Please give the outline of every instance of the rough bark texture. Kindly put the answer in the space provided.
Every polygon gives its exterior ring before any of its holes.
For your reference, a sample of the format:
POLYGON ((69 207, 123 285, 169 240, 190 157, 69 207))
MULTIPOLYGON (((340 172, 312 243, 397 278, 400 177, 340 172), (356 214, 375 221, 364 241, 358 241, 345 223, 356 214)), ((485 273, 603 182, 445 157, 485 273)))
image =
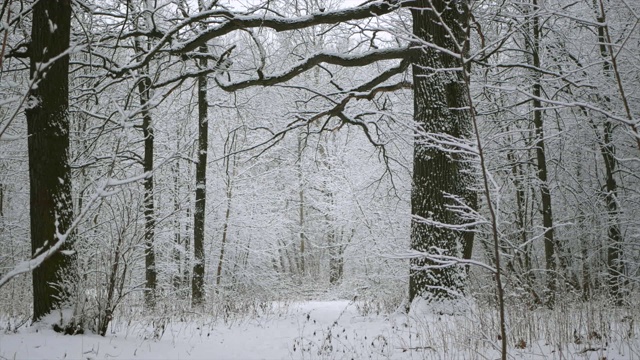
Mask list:
MULTIPOLYGON (((30 73, 32 78, 37 79, 37 83, 30 91, 30 97, 26 112, 28 131, 29 168, 30 184, 30 210, 32 254, 35 255, 61 240, 58 235, 66 232, 72 222, 71 178, 68 154, 69 148, 68 89, 69 57, 65 56, 52 60, 68 49, 70 36, 71 4, 69 0, 38 1, 33 8, 33 16, 30 51, 30 73)), ((58 252, 33 271, 33 280, 34 320, 38 320, 53 310, 66 295, 52 284, 59 283, 63 272, 68 273, 72 270, 73 258, 58 252)), ((68 238, 64 248, 69 249, 68 238)))
MULTIPOLYGON (((449 146, 441 146, 426 138, 425 134, 443 134, 467 140, 471 135, 472 127, 466 93, 468 89, 464 81, 462 71, 433 70, 438 69, 462 69, 460 58, 424 45, 422 49, 413 61, 414 103, 414 117, 419 127, 414 144, 413 186, 411 198, 413 218, 412 222, 411 245, 413 250, 439 255, 459 256, 459 246, 465 241, 465 247, 470 253, 472 237, 463 238, 463 233, 446 227, 427 224, 419 218, 455 225, 463 223, 463 219, 446 208, 454 203, 446 194, 458 196, 469 204, 475 204, 476 194, 469 189, 473 182, 467 157, 455 152, 459 149, 449 146)), ((455 42, 463 45, 466 34, 466 25, 468 21, 468 11, 461 2, 438 0, 421 0, 412 10, 414 35, 421 41, 416 45, 432 44, 456 53, 461 53, 455 42), (454 40, 449 31, 453 32, 454 40)), ((437 301, 454 297, 461 292, 464 271, 456 266, 442 266, 426 257, 411 260, 409 295, 411 301, 418 296, 437 301)))
MULTIPOLYGON (((204 278, 205 270, 204 247, 205 223, 206 195, 206 178, 207 162, 208 140, 208 124, 207 79, 206 75, 198 76, 198 116, 199 122, 198 145, 198 162, 196 165, 196 181, 195 200, 194 223, 194 261, 192 284, 192 305, 197 306, 202 305, 204 298, 204 278)), ((199 60, 201 68, 207 68, 207 59, 205 58, 199 60)), ((209 52, 207 46, 202 46, 199 52, 204 53, 209 52)))

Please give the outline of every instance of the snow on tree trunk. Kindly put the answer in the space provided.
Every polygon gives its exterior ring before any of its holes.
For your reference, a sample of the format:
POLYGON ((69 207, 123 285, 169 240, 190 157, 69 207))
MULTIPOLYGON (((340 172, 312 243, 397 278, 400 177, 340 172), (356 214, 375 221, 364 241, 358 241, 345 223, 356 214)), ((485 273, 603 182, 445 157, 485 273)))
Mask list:
MULTIPOLYGON (((69 0, 38 1, 34 6, 30 48, 30 74, 33 79, 38 79, 36 85, 31 89, 26 114, 29 137, 28 141, 30 188, 30 210, 32 254, 34 257, 61 240, 59 234, 64 234, 71 224, 73 215, 71 192, 71 176, 69 162, 69 120, 68 116, 69 96, 69 55, 60 56, 69 48, 70 36, 71 4, 69 0)), ((60 282, 63 276, 73 275, 73 257, 58 252, 33 271, 33 320, 39 320, 66 299, 66 294, 56 284, 60 282)), ((69 238, 63 249, 69 249, 69 238)))
MULTIPOLYGON (((460 225, 465 221, 458 215, 447 208, 455 203, 449 195, 455 196, 473 206, 476 195, 470 188, 474 181, 467 158, 454 147, 436 143, 428 136, 435 134, 449 136, 463 141, 471 136, 472 127, 466 93, 468 89, 464 82, 459 57, 433 48, 427 43, 459 54, 456 44, 464 44, 468 12, 464 5, 443 0, 421 0, 412 10, 414 35, 417 43, 422 49, 413 61, 414 101, 414 118, 418 126, 414 146, 413 183, 411 202, 412 211, 411 248, 417 251, 436 255, 459 256, 460 245, 466 240, 466 248, 470 250, 472 236, 446 226, 434 225, 431 221, 443 224, 460 225)), ((453 298, 462 291, 463 270, 456 266, 442 266, 427 257, 411 259, 409 295, 412 302, 417 296, 436 301, 453 298)))
MULTIPOLYGON (((204 255, 205 221, 206 197, 206 177, 207 163, 208 141, 208 117, 207 86, 207 75, 199 75, 198 80, 198 122, 199 126, 198 131, 198 162, 196 165, 196 181, 195 200, 194 223, 194 260, 192 284, 192 306, 199 306, 203 304, 205 294, 204 287, 205 262, 204 255)), ((200 59, 200 67, 206 68, 208 62, 206 58, 200 59)), ((199 48, 201 53, 208 53, 208 48, 206 45, 199 48)))

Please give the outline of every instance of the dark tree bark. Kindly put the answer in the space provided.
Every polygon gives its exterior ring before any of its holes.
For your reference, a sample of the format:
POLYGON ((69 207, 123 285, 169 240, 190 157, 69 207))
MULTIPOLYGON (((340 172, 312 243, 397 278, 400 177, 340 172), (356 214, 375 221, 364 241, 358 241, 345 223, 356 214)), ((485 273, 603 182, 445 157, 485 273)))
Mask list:
MULTIPOLYGON (((459 244, 464 243, 465 255, 469 257, 472 247, 472 235, 461 232, 444 226, 431 225, 419 219, 423 218, 445 224, 460 225, 465 221, 446 207, 455 203, 445 194, 458 196, 470 205, 475 206, 476 195, 470 188, 474 181, 467 155, 461 155, 455 147, 448 151, 434 147, 433 141, 426 138, 425 134, 442 134, 465 140, 471 137, 472 127, 467 94, 468 90, 461 71, 436 69, 461 69, 463 65, 459 57, 423 45, 422 49, 413 59, 414 117, 419 127, 414 146, 413 186, 411 198, 412 210, 411 249, 437 255, 458 256, 459 244)), ((469 12, 464 2, 441 0, 420 0, 412 10, 414 36, 423 44, 430 43, 459 55, 465 42, 469 12)), ((453 298, 462 291, 464 271, 456 266, 444 266, 426 257, 411 259, 409 293, 410 301, 419 296, 435 301, 453 298)))
MULTIPOLYGON (((198 77, 198 118, 199 122, 198 145, 198 162, 196 165, 196 181, 195 200, 194 223, 194 236, 193 240, 194 250, 194 260, 192 284, 192 306, 199 306, 203 304, 204 298, 204 278, 205 270, 204 247, 205 223, 206 195, 206 177, 207 163, 208 141, 208 113, 207 90, 208 83, 206 75, 202 75, 198 77)), ((201 68, 206 68, 208 63, 206 58, 199 59, 201 68)), ((208 53, 208 48, 206 45, 199 48, 200 53, 208 53)))
MULTIPOLYGON (((143 170, 146 174, 143 184, 144 188, 144 207, 145 229, 144 237, 145 241, 145 306, 149 309, 153 309, 156 304, 157 273, 155 257, 154 239, 155 237, 155 211, 153 170, 154 164, 154 132, 150 106, 152 82, 149 73, 149 67, 147 63, 146 65, 138 69, 137 74, 139 77, 137 83, 142 119, 142 128, 144 143, 143 170)), ((134 49, 137 55, 146 54, 149 50, 149 43, 144 41, 138 36, 134 41, 134 49)), ((133 13, 137 12, 132 2, 127 3, 133 13)), ((150 21, 147 17, 146 23, 142 28, 151 27, 150 21)), ((147 9, 145 4, 145 10, 151 11, 147 9)))
MULTIPOLYGON (((552 307, 555 302, 555 298, 557 290, 557 281, 556 244, 554 236, 552 205, 551 195, 548 181, 548 177, 545 142, 544 127, 544 112, 540 99, 542 95, 541 73, 534 70, 533 77, 532 99, 533 109, 533 123, 535 131, 535 143, 537 171, 537 175, 540 187, 544 235, 544 247, 547 281, 546 297, 545 301, 546 305, 552 307)), ((532 40, 530 44, 530 48, 532 56, 532 64, 535 69, 540 69, 541 65, 540 53, 541 47, 540 43, 541 37, 540 19, 537 13, 539 11, 538 0, 532 0, 531 20, 532 40)))
MULTIPOLYGON (((26 111, 28 139, 30 188, 30 212, 32 255, 35 256, 63 239, 59 236, 68 230, 72 220, 71 176, 69 162, 69 120, 68 116, 69 90, 69 55, 61 55, 69 49, 70 36, 71 4, 69 0, 38 1, 33 8, 33 16, 30 51, 30 70, 31 78, 36 80, 36 84, 30 91, 30 99, 26 111)), ((73 257, 58 252, 45 261, 33 271, 33 290, 34 310, 33 319, 38 320, 49 313, 65 299, 65 294, 55 284, 60 282, 63 273, 73 275, 73 257)), ((67 238, 63 249, 69 249, 71 239, 67 238)))
MULTIPOLYGON (((616 169, 618 165, 618 161, 615 155, 616 151, 613 141, 613 133, 614 127, 612 123, 609 119, 605 119, 603 126, 603 136, 599 142, 601 154, 603 158, 605 166, 605 202, 608 212, 608 231, 607 254, 608 278, 609 293, 611 297, 616 305, 622 305, 624 297, 621 287, 621 276, 623 272, 623 268, 620 260, 622 252, 622 245, 624 240, 618 224, 619 211, 618 200, 618 188, 615 176, 616 169)), ((606 28, 601 25, 597 29, 600 54, 603 60, 603 70, 605 77, 610 77, 614 70, 607 45, 606 28)), ((603 25, 606 20, 604 13, 599 11, 597 21, 603 25)), ((611 100, 605 97, 604 101, 608 106, 611 100)))
POLYGON ((144 140, 144 148, 143 171, 147 174, 143 183, 145 191, 144 198, 145 238, 145 302, 146 306, 150 309, 155 308, 155 293, 157 285, 157 271, 155 265, 154 235, 155 231, 155 213, 153 171, 154 131, 152 125, 152 119, 148 105, 150 97, 151 80, 146 73, 142 73, 143 78, 138 83, 138 88, 140 96, 140 102, 142 109, 143 123, 142 128, 144 140))
POLYGON ((614 177, 617 165, 617 160, 615 156, 615 148, 612 141, 613 129, 613 125, 610 121, 606 120, 604 124, 604 131, 603 142, 600 146, 605 165, 606 186, 605 201, 608 212, 608 231, 607 262, 609 279, 609 292, 615 304, 619 306, 623 304, 624 295, 621 286, 621 276, 623 273, 623 268, 620 260, 622 251, 623 237, 618 224, 619 211, 617 193, 617 183, 614 177))

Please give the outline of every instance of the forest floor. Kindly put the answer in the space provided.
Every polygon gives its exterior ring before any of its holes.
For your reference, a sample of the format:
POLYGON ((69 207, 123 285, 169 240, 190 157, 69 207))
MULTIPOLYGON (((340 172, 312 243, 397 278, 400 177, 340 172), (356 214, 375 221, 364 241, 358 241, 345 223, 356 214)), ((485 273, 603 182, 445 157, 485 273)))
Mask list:
MULTIPOLYGON (((499 359, 499 339, 490 334, 496 326, 495 317, 489 314, 462 313, 454 315, 438 315, 426 312, 422 315, 377 315, 362 304, 339 300, 335 301, 313 301, 294 303, 267 311, 262 314, 240 319, 185 321, 163 318, 146 321, 115 320, 105 337, 90 334, 72 336, 59 334, 45 328, 24 327, 15 332, 3 331, 0 335, 0 359, 223 359, 499 359)), ((509 359, 640 359, 640 343, 638 331, 633 325, 633 319, 619 322, 606 322, 610 335, 602 335, 593 329, 590 334, 586 328, 573 332, 568 328, 563 332, 576 334, 572 339, 563 339, 561 329, 550 329, 543 326, 554 314, 543 315, 512 325, 514 333, 527 334, 528 340, 514 336, 510 341, 509 359), (543 337, 558 339, 556 345, 543 337)), ((556 327, 563 328, 562 321, 555 321, 556 327)))

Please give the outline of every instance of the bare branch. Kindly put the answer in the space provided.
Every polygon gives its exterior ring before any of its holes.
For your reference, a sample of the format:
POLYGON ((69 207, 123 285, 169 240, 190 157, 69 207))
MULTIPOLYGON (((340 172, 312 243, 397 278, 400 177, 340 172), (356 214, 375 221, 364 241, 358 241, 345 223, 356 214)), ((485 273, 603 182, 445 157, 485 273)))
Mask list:
POLYGON ((217 85, 222 89, 226 91, 231 92, 254 86, 269 86, 285 82, 310 69, 319 64, 324 63, 349 67, 356 67, 368 65, 378 61, 408 58, 413 50, 407 47, 402 48, 394 48, 371 51, 356 55, 349 55, 330 53, 319 53, 308 58, 282 73, 269 76, 264 76, 256 78, 228 84, 223 84, 216 78, 217 85))

